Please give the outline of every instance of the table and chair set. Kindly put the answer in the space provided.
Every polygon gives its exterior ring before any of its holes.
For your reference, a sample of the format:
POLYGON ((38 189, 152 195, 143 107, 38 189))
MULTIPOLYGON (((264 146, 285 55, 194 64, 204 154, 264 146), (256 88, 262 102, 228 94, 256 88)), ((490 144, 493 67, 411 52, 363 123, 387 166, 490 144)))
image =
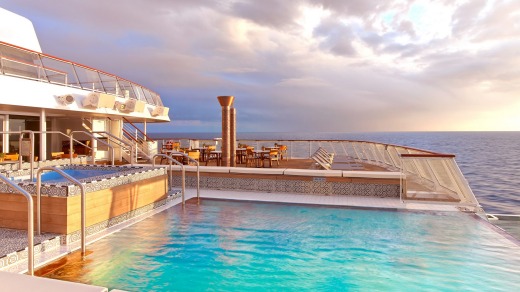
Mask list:
MULTIPOLYGON (((287 159, 287 145, 276 145, 272 147, 262 147, 262 149, 256 149, 252 146, 240 144, 236 151, 236 162, 237 166, 244 165, 247 167, 273 167, 274 161, 278 167, 280 164, 280 160, 287 159)), ((184 149, 180 147, 180 142, 168 141, 162 145, 161 153, 169 155, 175 152, 180 152, 187 153, 190 158, 198 161, 202 165, 209 165, 213 160, 217 166, 220 166, 222 161, 222 151, 216 149, 216 146, 213 145, 201 147, 188 148, 184 149)), ((188 165, 188 160, 180 156, 175 157, 181 162, 188 165)), ((167 159, 161 158, 161 163, 167 159)))

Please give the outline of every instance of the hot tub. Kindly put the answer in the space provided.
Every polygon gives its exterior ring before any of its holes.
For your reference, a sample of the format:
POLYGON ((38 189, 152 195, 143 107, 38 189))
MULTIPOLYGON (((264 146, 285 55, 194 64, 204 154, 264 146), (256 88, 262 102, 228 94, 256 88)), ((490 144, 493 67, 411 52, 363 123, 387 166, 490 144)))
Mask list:
MULTIPOLYGON (((78 180, 85 186, 87 209, 87 233, 92 233, 116 223, 126 220, 139 210, 146 206, 152 206, 162 201, 168 196, 168 177, 165 167, 129 166, 71 165, 65 165, 58 167, 78 180)), ((46 171, 42 176, 41 199, 42 231, 69 235, 74 233, 68 240, 74 241, 80 226, 81 188, 69 181, 56 172, 46 171)), ((19 228, 26 225, 26 202, 23 196, 12 191, 6 184, 0 183, 0 204, 11 212, 0 212, 0 227, 11 228, 19 228)), ((36 195, 36 180, 24 179, 17 184, 31 194, 36 195)))

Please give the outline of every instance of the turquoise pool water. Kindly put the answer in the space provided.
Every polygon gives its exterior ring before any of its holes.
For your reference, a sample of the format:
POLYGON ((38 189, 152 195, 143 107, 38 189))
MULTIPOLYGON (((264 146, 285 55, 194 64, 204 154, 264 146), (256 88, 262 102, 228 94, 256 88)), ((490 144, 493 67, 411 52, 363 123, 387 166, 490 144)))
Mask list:
POLYGON ((226 201, 203 200, 201 204, 188 203, 185 209, 177 206, 103 239, 88 247, 91 252, 83 261, 70 263, 52 272, 50 277, 133 291, 350 291, 483 291, 520 291, 520 245, 500 236, 490 227, 465 214, 438 213, 434 214, 321 207, 226 201))
MULTIPOLYGON (((71 176, 76 179, 82 179, 100 176, 106 175, 110 175, 119 172, 119 170, 108 170, 104 169, 100 170, 82 169, 62 169, 65 173, 71 176)), ((42 182, 47 183, 68 182, 68 180, 58 173, 54 171, 43 172, 41 176, 42 182)), ((33 180, 36 181, 36 178, 33 180)))

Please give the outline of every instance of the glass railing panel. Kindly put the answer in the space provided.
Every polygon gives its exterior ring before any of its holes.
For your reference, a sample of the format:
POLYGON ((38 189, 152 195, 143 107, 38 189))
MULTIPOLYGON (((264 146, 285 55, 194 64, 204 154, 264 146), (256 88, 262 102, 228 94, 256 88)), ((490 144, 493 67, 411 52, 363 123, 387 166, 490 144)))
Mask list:
POLYGON ((15 60, 2 57, 2 70, 4 74, 9 75, 22 77, 39 80, 44 73, 39 66, 15 60))
POLYGON ((81 66, 75 66, 75 68, 81 87, 82 88, 86 90, 99 91, 103 92, 104 90, 98 72, 81 66))
POLYGON ((126 80, 120 79, 118 79, 119 86, 121 87, 121 90, 123 90, 123 96, 126 98, 137 99, 136 95, 132 86, 132 83, 126 80))
POLYGON ((6 43, 0 42, 0 74, 25 78, 80 88, 93 91, 104 92, 117 95, 123 97, 137 99, 149 104, 163 106, 160 96, 154 92, 141 86, 113 75, 100 72, 94 69, 68 61, 36 52, 13 46, 6 43))
POLYGON ((154 104, 159 106, 163 106, 163 104, 161 99, 159 95, 155 93, 151 92, 152 95, 154 100, 154 104))
POLYGON ((145 99, 148 104, 153 104, 151 105, 155 104, 152 96, 149 90, 145 89, 146 88, 141 88, 144 94, 145 99))
POLYGON ((75 87, 80 87, 73 67, 71 63, 65 62, 52 58, 47 57, 45 56, 41 56, 41 60, 44 67, 49 82, 59 84, 67 85, 75 87))
POLYGON ((142 101, 147 102, 145 97, 144 92, 143 92, 141 87, 135 84, 132 84, 132 87, 136 95, 136 99, 142 101))
POLYGON ((24 51, 9 46, 3 45, 0 48, 0 55, 2 67, 2 72, 7 75, 17 76, 25 78, 36 79, 40 79, 45 76, 45 72, 42 70, 40 62, 37 54, 32 52, 24 51))
POLYGON ((104 89, 105 89, 106 93, 112 94, 123 97, 125 95, 119 86, 119 85, 115 76, 106 74, 99 71, 99 75, 104 89))

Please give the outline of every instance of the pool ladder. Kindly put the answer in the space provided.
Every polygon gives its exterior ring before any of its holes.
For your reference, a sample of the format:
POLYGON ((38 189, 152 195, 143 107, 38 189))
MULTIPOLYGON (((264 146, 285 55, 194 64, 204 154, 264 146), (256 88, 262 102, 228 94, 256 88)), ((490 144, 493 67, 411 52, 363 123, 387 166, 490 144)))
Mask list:
POLYGON ((172 189, 173 183, 173 175, 172 162, 178 165, 180 165, 182 174, 182 186, 181 184, 182 190, 181 189, 182 196, 182 205, 185 206, 185 182, 186 178, 184 165, 180 162, 171 156, 181 156, 185 158, 189 161, 195 162, 197 167, 197 202, 200 202, 200 181, 199 162, 196 160, 190 157, 184 153, 176 151, 173 151, 170 155, 162 154, 155 154, 152 158, 152 163, 155 168, 155 157, 161 157, 165 158, 169 160, 169 176, 170 186, 169 191, 173 190, 172 189))
POLYGON ((27 229, 28 235, 28 274, 32 276, 34 275, 34 205, 32 197, 29 193, 16 184, 8 178, 1 174, 0 175, 0 180, 6 183, 9 187, 25 196, 27 200, 28 220, 28 225, 27 229))

